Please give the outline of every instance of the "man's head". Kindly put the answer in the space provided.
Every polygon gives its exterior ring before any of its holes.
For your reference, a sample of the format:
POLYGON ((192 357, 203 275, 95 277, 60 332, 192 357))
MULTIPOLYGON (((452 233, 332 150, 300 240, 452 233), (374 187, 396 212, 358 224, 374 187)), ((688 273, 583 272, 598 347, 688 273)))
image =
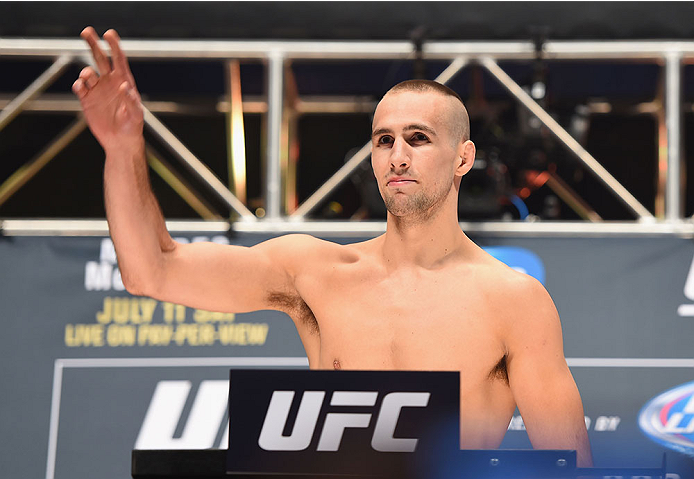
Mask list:
POLYGON ((470 131, 469 116, 462 100, 458 94, 447 86, 432 80, 406 80, 392 87, 384 96, 404 92, 427 93, 437 93, 445 97, 449 97, 449 104, 450 108, 448 112, 449 116, 448 122, 451 129, 452 137, 456 143, 461 143, 470 139, 470 131))
POLYGON ((459 96, 447 87, 436 82, 423 80, 412 80, 398 84, 386 93, 377 107, 374 116, 372 130, 372 166, 388 211, 395 216, 419 215, 425 217, 431 216, 437 206, 448 204, 451 209, 457 208, 457 196, 461 178, 472 166, 475 154, 474 144, 469 140, 469 121, 467 112, 459 96))

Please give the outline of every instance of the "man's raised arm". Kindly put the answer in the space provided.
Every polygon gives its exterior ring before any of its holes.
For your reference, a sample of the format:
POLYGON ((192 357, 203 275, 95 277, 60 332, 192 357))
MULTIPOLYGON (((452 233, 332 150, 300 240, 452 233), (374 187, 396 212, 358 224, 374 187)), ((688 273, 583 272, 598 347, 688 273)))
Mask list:
POLYGON ((533 278, 527 277, 511 293, 515 313, 513 318, 509 318, 509 329, 506 341, 508 352, 508 374, 511 389, 533 447, 537 449, 576 449, 578 467, 592 467, 592 458, 580 395, 564 356, 561 326, 556 309, 549 295, 542 285, 533 278))
POLYGON ((124 284, 129 292, 215 311, 240 312, 274 307, 268 301, 270 291, 294 295, 292 261, 301 260, 306 250, 305 246, 313 238, 299 237, 281 237, 250 248, 202 243, 183 245, 176 243, 168 233, 162 213, 150 187, 143 135, 143 112, 135 82, 115 31, 110 30, 103 34, 111 49, 111 61, 98 45, 98 36, 92 27, 87 27, 81 35, 90 46, 99 73, 90 67, 84 68, 72 88, 80 100, 87 123, 106 153, 104 188, 106 211, 110 233, 114 243, 124 284))

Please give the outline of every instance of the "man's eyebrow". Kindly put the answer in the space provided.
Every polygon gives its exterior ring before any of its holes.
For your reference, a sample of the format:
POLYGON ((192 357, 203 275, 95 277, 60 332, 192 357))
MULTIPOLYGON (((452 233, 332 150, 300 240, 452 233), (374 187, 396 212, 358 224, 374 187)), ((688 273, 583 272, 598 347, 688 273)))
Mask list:
POLYGON ((372 131, 372 138, 385 133, 392 133, 392 130, 385 128, 380 128, 372 131))
POLYGON ((410 124, 403 129, 403 131, 417 130, 421 130, 435 136, 437 135, 434 129, 426 125, 422 124, 410 124))
MULTIPOLYGON (((420 130, 428 133, 434 136, 437 136, 435 130, 428 126, 423 124, 411 124, 403 127, 403 132, 407 131, 416 130, 420 130)), ((388 133, 392 134, 393 130, 386 128, 380 128, 372 131, 372 138, 377 136, 381 134, 388 133)))

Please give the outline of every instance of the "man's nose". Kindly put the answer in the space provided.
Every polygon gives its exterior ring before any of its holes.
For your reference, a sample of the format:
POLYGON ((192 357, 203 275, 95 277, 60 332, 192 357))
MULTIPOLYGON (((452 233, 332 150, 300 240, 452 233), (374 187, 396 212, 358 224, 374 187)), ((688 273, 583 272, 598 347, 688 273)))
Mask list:
POLYGON ((404 168, 408 168, 410 164, 411 160, 410 156, 409 145, 404 141, 398 138, 394 142, 393 146, 391 150, 390 160, 391 168, 393 169, 404 168))

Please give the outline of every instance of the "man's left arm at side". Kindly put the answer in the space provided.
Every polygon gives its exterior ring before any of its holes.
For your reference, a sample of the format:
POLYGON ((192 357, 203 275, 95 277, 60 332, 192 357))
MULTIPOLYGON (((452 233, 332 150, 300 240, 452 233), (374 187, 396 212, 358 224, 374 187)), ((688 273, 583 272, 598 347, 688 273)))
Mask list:
POLYGON ((530 441, 535 449, 576 449, 578 467, 592 467, 592 457, 580 394, 564 357, 562 333, 559 317, 551 298, 543 286, 533 278, 527 277, 519 280, 511 289, 510 316, 505 319, 509 322, 505 337, 508 356, 507 363, 509 382, 515 400, 524 422, 530 441))

